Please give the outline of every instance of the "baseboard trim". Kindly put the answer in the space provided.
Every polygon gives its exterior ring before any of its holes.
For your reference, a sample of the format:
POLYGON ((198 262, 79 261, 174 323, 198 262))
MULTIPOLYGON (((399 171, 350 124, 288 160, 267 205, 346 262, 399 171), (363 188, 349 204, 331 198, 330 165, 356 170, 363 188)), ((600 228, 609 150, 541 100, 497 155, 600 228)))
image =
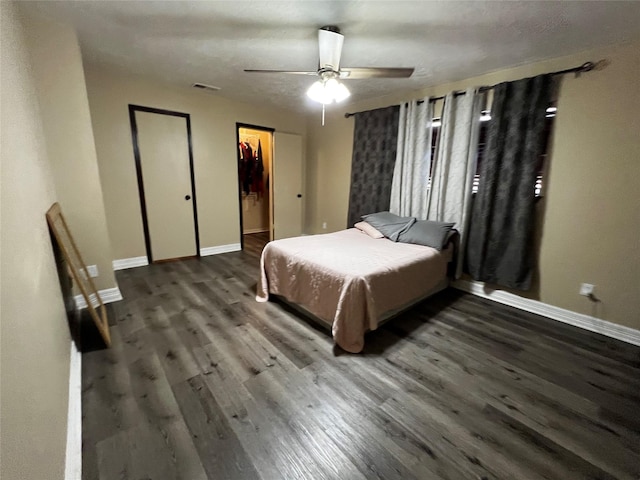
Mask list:
POLYGON ((507 305, 552 319, 629 343, 640 347, 640 331, 591 316, 571 311, 535 300, 524 298, 506 291, 489 289, 485 291, 485 284, 481 282, 465 280, 458 280, 451 284, 454 288, 507 305))
POLYGON ((267 232, 270 230, 267 228, 257 228, 255 229, 251 229, 243 230, 242 234, 251 234, 267 232))
POLYGON ((116 270, 121 270, 131 268, 139 267, 148 265, 148 258, 145 256, 139 256, 141 257, 136 257, 121 259, 117 259, 112 261, 113 269, 116 270))
POLYGON ((233 252, 241 250, 241 243, 235 243, 233 244, 222 245, 218 246, 201 248, 200 253, 201 256, 206 256, 219 254, 233 252))
MULTIPOLYGON (((103 304, 115 302, 123 299, 122 295, 118 287, 112 287, 114 288, 105 289, 98 291, 99 296, 103 303, 103 304)), ((77 309, 83 309, 87 307, 87 304, 83 296, 84 295, 76 295, 74 298, 76 305, 77 309)), ((93 306, 97 306, 97 300, 92 296, 91 298, 93 306)))
POLYGON ((81 370, 82 357, 73 340, 71 343, 69 385, 68 414, 65 467, 65 480, 81 480, 82 474, 82 400, 81 396, 82 386, 82 377, 81 370))

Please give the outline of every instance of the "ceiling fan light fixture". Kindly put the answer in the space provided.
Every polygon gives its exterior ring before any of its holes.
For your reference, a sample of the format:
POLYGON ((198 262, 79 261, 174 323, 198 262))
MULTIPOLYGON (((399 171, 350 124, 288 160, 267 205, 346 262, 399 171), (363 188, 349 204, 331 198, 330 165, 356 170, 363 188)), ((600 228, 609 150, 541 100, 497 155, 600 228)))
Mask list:
POLYGON ((331 103, 331 99, 328 96, 326 91, 324 82, 320 80, 314 82, 307 91, 307 96, 311 99, 317 102, 322 104, 331 103))
POLYGON ((350 96, 350 92, 345 85, 339 82, 334 78, 330 78, 327 80, 319 80, 313 83, 307 92, 307 96, 318 103, 325 104, 330 104, 334 102, 338 103, 344 100, 350 96))
POLYGON ((336 103, 339 103, 347 99, 351 95, 350 92, 344 84, 336 81, 337 85, 335 90, 334 93, 334 98, 336 103))

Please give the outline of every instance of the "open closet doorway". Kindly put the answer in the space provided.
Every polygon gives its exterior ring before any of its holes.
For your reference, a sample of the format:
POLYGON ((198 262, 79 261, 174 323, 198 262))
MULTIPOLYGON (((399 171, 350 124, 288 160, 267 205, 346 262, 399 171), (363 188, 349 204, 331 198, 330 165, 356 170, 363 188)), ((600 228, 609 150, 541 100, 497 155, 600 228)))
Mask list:
POLYGON ((266 243, 273 239, 273 190, 272 186, 273 172, 273 135, 274 129, 252 125, 237 123, 239 197, 241 238, 242 250, 255 251, 258 255, 266 243))

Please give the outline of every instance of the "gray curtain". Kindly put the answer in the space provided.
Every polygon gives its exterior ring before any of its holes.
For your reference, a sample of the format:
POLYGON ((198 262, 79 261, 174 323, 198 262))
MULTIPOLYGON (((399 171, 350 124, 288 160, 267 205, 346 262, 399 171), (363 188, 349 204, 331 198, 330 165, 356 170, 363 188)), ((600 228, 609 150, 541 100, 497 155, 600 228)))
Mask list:
POLYGON ((430 172, 432 129, 431 124, 433 116, 433 104, 428 98, 418 101, 414 100, 400 106, 397 153, 392 184, 390 206, 390 212, 401 216, 412 216, 422 220, 426 219, 427 193, 427 188, 430 172))
POLYGON ((399 105, 355 114, 355 122, 348 218, 347 228, 353 227, 354 223, 359 222, 362 215, 389 210, 390 196, 397 149, 397 143, 399 119, 399 105))
POLYGON ((475 280, 523 290, 529 290, 535 265, 533 246, 534 209, 535 203, 534 189, 539 156, 542 150, 542 134, 544 129, 546 108, 550 102, 552 94, 552 80, 550 76, 545 75, 513 82, 502 83, 495 87, 485 156, 480 167, 480 177, 478 191, 473 203, 467 248, 467 261, 468 271, 475 280))

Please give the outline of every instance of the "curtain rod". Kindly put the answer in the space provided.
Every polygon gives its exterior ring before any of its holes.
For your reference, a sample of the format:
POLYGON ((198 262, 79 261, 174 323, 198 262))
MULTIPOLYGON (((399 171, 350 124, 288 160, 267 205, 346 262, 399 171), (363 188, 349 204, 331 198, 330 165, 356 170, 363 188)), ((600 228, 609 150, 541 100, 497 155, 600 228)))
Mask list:
MULTIPOLYGON (((596 63, 592 62, 586 62, 579 66, 562 70, 547 73, 547 75, 562 75, 570 73, 575 73, 577 74, 594 70, 602 61, 596 63)), ((479 87, 478 91, 483 92, 491 90, 499 84, 479 87)), ((429 104, 445 98, 445 96, 439 96, 437 97, 433 97, 429 99, 429 104)), ((359 113, 363 113, 367 111, 361 111, 363 112, 345 113, 345 118, 348 118, 359 113)), ((453 96, 460 96, 465 94, 465 91, 455 91, 453 96)), ((425 103, 422 100, 417 102, 418 104, 425 103)))

